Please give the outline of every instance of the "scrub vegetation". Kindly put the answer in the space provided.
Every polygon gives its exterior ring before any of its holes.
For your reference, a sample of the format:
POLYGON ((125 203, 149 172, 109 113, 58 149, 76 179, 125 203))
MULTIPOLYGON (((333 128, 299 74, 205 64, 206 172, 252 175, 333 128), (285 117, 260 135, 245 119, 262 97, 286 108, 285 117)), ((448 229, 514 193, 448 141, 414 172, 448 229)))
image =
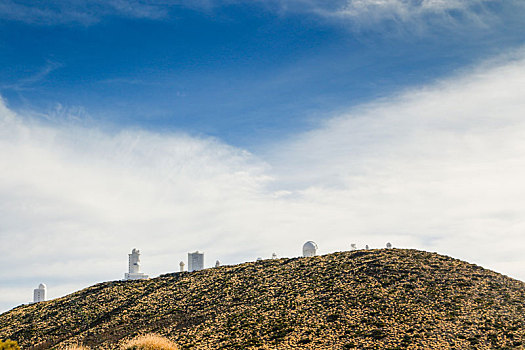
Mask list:
POLYGON ((25 349, 64 348, 69 345, 82 344, 93 349, 121 349, 138 336, 154 333, 170 339, 181 349, 483 349, 525 349, 525 283, 459 260, 437 254, 414 250, 394 249, 379 249, 336 253, 308 258, 276 259, 226 266, 189 273, 174 273, 147 280, 109 282, 98 284, 62 298, 36 304, 20 306, 0 316, 0 338, 16 340, 25 349))

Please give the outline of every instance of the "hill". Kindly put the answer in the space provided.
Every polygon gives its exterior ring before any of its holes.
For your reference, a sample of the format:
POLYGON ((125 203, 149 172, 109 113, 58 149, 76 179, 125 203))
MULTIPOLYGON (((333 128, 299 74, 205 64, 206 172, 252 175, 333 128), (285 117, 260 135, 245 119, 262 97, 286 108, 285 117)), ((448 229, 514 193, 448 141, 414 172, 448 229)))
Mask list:
POLYGON ((153 333, 167 336, 184 349, 290 349, 294 348, 317 349, 449 349, 525 349, 525 283, 459 260, 437 254, 414 250, 382 249, 336 253, 308 258, 266 260, 216 268, 190 273, 176 273, 141 281, 117 281, 98 284, 62 298, 36 304, 22 306, 0 315, 0 338, 17 340, 23 349, 44 349, 78 343, 101 349, 111 349, 138 334, 153 333))

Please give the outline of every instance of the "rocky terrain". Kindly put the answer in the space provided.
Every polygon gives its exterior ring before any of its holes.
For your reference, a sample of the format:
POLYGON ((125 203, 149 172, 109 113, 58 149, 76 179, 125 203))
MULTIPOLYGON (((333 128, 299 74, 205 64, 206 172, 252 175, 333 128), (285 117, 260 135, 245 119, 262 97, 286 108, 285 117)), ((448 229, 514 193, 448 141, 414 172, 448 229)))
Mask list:
POLYGON ((112 349, 139 334, 157 333, 175 341, 181 349, 476 349, 525 349, 525 283, 450 257, 416 250, 382 249, 336 253, 308 258, 266 260, 187 273, 177 273, 141 281, 117 281, 98 284, 62 298, 36 304, 21 306, 0 315, 0 339, 15 339, 23 349, 61 348, 71 344, 83 344, 94 349, 112 349))

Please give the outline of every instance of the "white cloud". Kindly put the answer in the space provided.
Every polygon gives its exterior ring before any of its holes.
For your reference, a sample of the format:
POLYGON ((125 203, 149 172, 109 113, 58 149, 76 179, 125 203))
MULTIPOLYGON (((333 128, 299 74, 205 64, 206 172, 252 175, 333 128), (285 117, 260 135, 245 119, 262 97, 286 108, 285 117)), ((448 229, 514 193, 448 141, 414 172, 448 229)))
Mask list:
POLYGON ((14 113, 0 102, 0 241, 3 251, 0 257, 2 289, 0 304, 3 310, 28 300, 34 287, 45 281, 53 297, 99 281, 122 278, 127 266, 127 255, 133 246, 141 249, 144 272, 155 275, 176 270, 188 251, 205 250, 208 267, 218 258, 225 263, 237 263, 260 256, 269 257, 273 251, 282 256, 298 256, 303 241, 310 239, 317 241, 323 253, 348 249, 351 243, 382 247, 387 240, 401 247, 413 247, 448 254, 525 280, 522 267, 525 262, 521 251, 524 244, 525 170, 524 118, 525 58, 520 57, 486 65, 426 88, 417 88, 392 98, 356 108, 347 114, 331 119, 317 129, 277 144, 255 155, 212 139, 197 138, 182 134, 160 134, 131 129, 110 133, 88 127, 45 125, 14 113))
POLYGON ((525 185, 521 179, 525 174, 525 127, 523 90, 525 86, 525 62, 522 57, 505 63, 484 65, 459 77, 438 83, 431 87, 412 90, 391 99, 357 108, 349 114, 330 120, 317 130, 301 135, 269 151, 267 160, 274 165, 274 175, 283 183, 295 187, 301 201, 321 203, 327 214, 340 212, 338 219, 348 225, 348 229, 362 241, 366 235, 377 233, 391 236, 393 241, 403 246, 411 246, 448 253, 492 268, 525 279, 519 266, 524 263, 520 253, 525 240, 522 236, 525 229, 522 209, 525 204, 525 185))
POLYGON ((127 251, 136 246, 144 251, 149 272, 157 273, 173 271, 186 252, 195 249, 207 249, 212 244, 225 254, 235 254, 239 243, 252 250, 256 241, 244 237, 252 221, 257 222, 258 195, 267 178, 262 172, 264 165, 242 150, 238 150, 210 139, 197 139, 182 135, 161 135, 138 131, 123 131, 117 134, 109 134, 96 130, 72 126, 58 127, 44 126, 13 114, 2 104, 0 108, 0 193, 2 200, 0 207, 0 246, 6 247, 0 260, 8 268, 1 273, 0 279, 7 281, 20 279, 27 285, 50 279, 60 281, 79 280, 119 279, 124 271, 127 251))

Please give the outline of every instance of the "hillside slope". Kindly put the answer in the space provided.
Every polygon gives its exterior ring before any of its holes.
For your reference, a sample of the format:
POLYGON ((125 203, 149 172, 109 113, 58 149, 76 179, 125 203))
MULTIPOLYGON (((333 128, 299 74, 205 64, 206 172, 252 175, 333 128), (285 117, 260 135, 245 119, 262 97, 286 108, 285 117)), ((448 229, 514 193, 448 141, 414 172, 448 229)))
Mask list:
POLYGON ((436 254, 414 250, 384 249, 336 253, 318 257, 269 260, 216 268, 190 273, 177 273, 143 281, 117 281, 98 284, 65 297, 37 304, 22 306, 0 315, 0 338, 16 339, 24 349, 42 349, 76 343, 102 349, 117 348, 120 342, 141 333, 155 332, 175 340, 181 348, 201 349, 292 348, 321 349, 404 349, 408 348, 461 349, 525 349, 525 283, 518 281, 471 264, 436 254))

